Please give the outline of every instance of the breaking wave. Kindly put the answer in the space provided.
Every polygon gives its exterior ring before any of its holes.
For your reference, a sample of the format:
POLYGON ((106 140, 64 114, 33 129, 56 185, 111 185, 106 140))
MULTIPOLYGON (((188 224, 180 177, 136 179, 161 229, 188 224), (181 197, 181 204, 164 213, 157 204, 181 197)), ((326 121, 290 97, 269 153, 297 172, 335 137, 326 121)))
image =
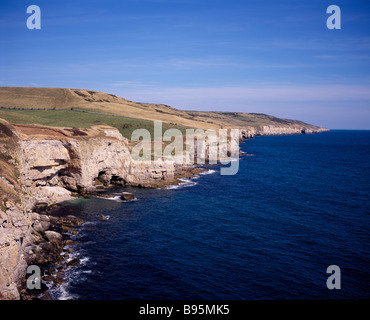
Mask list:
POLYGON ((121 196, 116 196, 112 197, 97 197, 98 199, 102 199, 118 202, 122 202, 124 203, 129 202, 135 201, 139 200, 135 197, 134 199, 130 200, 123 200, 122 201, 121 196))

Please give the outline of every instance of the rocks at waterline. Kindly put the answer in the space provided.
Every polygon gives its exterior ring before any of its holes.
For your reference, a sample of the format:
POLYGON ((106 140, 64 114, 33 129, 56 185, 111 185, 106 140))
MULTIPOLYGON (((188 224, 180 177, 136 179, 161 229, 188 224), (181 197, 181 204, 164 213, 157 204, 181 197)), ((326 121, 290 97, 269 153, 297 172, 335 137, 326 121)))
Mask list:
POLYGON ((67 262, 67 266, 71 266, 76 267, 80 265, 81 263, 80 259, 76 258, 73 259, 67 262))
POLYGON ((131 201, 135 200, 135 195, 131 193, 127 192, 122 192, 121 195, 121 200, 127 201, 131 201))
POLYGON ((80 259, 73 256, 74 249, 70 247, 79 244, 70 239, 71 229, 74 229, 83 223, 83 220, 74 216, 61 217, 49 216, 36 213, 32 213, 31 219, 33 223, 32 227, 33 231, 34 242, 27 247, 25 251, 26 260, 28 265, 36 265, 41 269, 42 277, 42 288, 39 290, 31 290, 27 289, 25 278, 20 291, 20 298, 23 300, 29 300, 36 299, 49 300, 51 298, 48 292, 48 287, 52 287, 59 285, 64 283, 65 270, 74 267, 78 267, 81 263, 80 259), (43 230, 40 222, 49 222, 47 226, 51 230, 43 230), (48 282, 48 286, 44 284, 48 282))
POLYGON ((53 231, 45 231, 45 235, 48 240, 51 241, 62 241, 63 237, 60 233, 53 231))

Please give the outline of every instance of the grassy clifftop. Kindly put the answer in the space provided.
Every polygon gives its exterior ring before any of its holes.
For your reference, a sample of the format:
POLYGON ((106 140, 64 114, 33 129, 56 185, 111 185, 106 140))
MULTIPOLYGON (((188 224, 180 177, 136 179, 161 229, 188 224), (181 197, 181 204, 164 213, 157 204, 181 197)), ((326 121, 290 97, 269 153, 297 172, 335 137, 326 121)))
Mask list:
MULTIPOLYGON (((238 128, 255 127, 268 125, 273 126, 284 126, 299 125, 314 129, 318 127, 295 120, 281 119, 264 114, 232 112, 207 112, 178 110, 167 105, 135 102, 110 94, 91 90, 79 89, 51 88, 11 87, 0 87, 0 107, 24 109, 17 113, 7 113, 4 109, 0 109, 0 118, 4 118, 10 121, 18 120, 23 122, 56 125, 63 121, 63 126, 68 125, 64 122, 74 121, 79 117, 75 112, 73 116, 69 113, 49 114, 27 113, 27 110, 40 111, 34 109, 67 110, 77 110, 91 112, 90 117, 85 113, 79 127, 83 127, 92 121, 102 121, 107 124, 114 122, 125 122, 129 126, 137 123, 138 119, 151 121, 156 120, 179 126, 208 129, 209 128, 238 128), (119 116, 120 120, 115 120, 103 118, 104 114, 119 116), (41 122, 37 122, 37 119, 45 119, 41 122), (129 122, 129 118, 136 119, 129 122), (123 121, 123 117, 128 118, 123 121)), ((122 134, 123 128, 119 128, 122 134)))

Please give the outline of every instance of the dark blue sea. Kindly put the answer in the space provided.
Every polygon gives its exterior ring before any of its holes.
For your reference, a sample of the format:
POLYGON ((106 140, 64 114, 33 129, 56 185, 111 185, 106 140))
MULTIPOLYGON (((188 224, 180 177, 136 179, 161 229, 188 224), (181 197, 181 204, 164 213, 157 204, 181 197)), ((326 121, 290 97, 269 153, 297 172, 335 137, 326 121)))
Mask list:
POLYGON ((257 137, 243 143, 240 149, 248 154, 241 157, 239 172, 233 176, 220 176, 218 166, 208 167, 209 171, 177 187, 166 189, 121 188, 109 191, 117 195, 124 190, 135 194, 137 201, 130 202, 102 199, 80 199, 63 204, 56 214, 71 214, 84 218, 85 222, 74 239, 80 243, 75 247, 75 255, 81 259, 81 266, 67 271, 67 283, 51 291, 54 299, 215 299, 219 300, 290 299, 370 299, 370 131, 332 131, 319 134, 257 137), (331 265, 339 266, 341 273, 341 289, 328 290, 326 282, 329 276, 326 269, 331 265), (98 217, 103 214, 110 219, 103 221, 98 217))

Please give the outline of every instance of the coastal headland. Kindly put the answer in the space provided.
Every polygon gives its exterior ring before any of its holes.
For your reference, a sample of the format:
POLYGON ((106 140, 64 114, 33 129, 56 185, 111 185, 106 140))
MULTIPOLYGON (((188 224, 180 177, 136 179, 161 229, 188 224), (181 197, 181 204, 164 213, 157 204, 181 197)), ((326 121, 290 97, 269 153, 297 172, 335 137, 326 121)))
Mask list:
POLYGON ((163 121, 164 129, 173 128, 183 131, 190 128, 209 129, 239 129, 239 142, 261 135, 304 134, 323 132, 327 129, 294 120, 280 119, 269 115, 225 112, 204 112, 179 110, 163 105, 133 102, 110 94, 81 89, 0 87, 0 299, 30 299, 35 298, 26 287, 27 266, 34 264, 44 266, 43 280, 57 284, 63 281, 62 276, 64 269, 79 263, 75 260, 68 260, 68 250, 73 250, 68 235, 76 231, 83 221, 75 217, 59 218, 51 216, 50 209, 55 205, 66 200, 96 195, 98 191, 114 186, 131 186, 156 188, 178 183, 182 177, 190 178, 202 169, 192 165, 167 161, 139 163, 132 160, 131 153, 134 144, 130 137, 134 130, 141 127, 150 129, 155 121, 163 121))

